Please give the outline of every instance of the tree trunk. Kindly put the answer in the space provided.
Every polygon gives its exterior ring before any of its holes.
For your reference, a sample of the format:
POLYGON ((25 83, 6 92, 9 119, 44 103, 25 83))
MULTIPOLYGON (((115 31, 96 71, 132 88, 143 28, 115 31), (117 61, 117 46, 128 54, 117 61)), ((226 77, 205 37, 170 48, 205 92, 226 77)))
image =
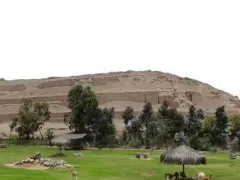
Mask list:
POLYGON ((39 127, 39 132, 43 141, 44 138, 41 132, 41 129, 39 127))
POLYGON ((59 146, 60 150, 60 154, 62 154, 62 146, 59 146))
POLYGON ((28 132, 26 135, 26 139, 29 140, 30 138, 30 134, 28 132))

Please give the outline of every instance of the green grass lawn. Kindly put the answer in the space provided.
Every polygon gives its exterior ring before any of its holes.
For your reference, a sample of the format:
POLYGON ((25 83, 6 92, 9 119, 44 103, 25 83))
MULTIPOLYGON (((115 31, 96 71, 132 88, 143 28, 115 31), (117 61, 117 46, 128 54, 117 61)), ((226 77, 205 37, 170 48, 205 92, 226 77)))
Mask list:
MULTIPOLYGON (((67 163, 77 165, 76 171, 79 173, 79 179, 90 180, 143 180, 143 179, 150 180, 164 179, 164 173, 173 173, 176 171, 180 171, 182 167, 177 165, 167 165, 159 163, 159 156, 162 152, 149 151, 151 160, 130 159, 135 157, 135 153, 139 150, 114 150, 110 153, 109 150, 83 150, 84 157, 78 158, 73 157, 73 151, 64 152, 69 156, 64 158, 54 158, 57 159, 64 159, 67 163)), ((7 149, 0 149, 0 180, 22 180, 25 178, 29 178, 25 180, 71 180, 71 174, 70 169, 63 169, 35 170, 31 170, 11 168, 4 167, 4 164, 11 163, 27 158, 36 152, 41 151, 43 158, 53 154, 58 151, 56 148, 34 147, 14 146, 7 149)), ((229 160, 229 153, 206 153, 208 165, 190 166, 186 166, 186 174, 189 176, 194 176, 197 172, 204 171, 207 175, 212 174, 214 179, 219 180, 238 180, 240 179, 240 160, 229 160), (231 162, 239 163, 236 167, 228 167, 231 162)))

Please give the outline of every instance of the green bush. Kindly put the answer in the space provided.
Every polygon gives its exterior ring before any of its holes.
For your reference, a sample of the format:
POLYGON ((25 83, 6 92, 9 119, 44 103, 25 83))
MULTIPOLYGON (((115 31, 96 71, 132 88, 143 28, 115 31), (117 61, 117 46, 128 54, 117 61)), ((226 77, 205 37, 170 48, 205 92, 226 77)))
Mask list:
POLYGON ((0 144, 0 148, 7 148, 7 144, 0 144))
POLYGON ((211 146, 212 146, 210 138, 206 136, 207 137, 195 137, 191 139, 190 143, 192 148, 202 151, 206 151, 210 150, 211 146))

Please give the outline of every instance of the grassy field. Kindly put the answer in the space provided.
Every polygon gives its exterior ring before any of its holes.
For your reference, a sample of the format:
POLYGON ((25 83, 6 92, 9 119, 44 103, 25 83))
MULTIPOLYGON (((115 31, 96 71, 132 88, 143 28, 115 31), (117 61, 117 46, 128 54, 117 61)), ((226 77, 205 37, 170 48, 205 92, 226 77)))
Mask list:
MULTIPOLYGON (((164 179, 164 173, 173 173, 181 170, 181 166, 175 165, 167 165, 159 163, 159 156, 162 152, 153 151, 149 150, 151 160, 130 159, 135 157, 136 150, 114 150, 110 153, 109 150, 87 150, 82 152, 85 157, 77 158, 73 157, 73 151, 64 152, 69 156, 64 158, 54 158, 57 159, 63 159, 71 164, 78 165, 76 170, 79 174, 79 179, 90 180, 124 180, 122 179, 131 180, 158 180, 164 179)), ((59 170, 60 169, 38 170, 31 170, 11 168, 4 167, 4 164, 11 163, 27 158, 36 152, 40 151, 43 157, 49 156, 58 151, 56 148, 34 147, 28 147, 14 146, 7 149, 0 149, 0 179, 5 180, 17 180, 27 178, 30 180, 71 180, 71 173, 69 169, 59 170)), ((235 162, 240 164, 240 160, 229 160, 229 153, 206 153, 208 165, 190 166, 186 166, 186 174, 189 176, 194 176, 197 172, 204 171, 207 175, 212 174, 213 176, 213 180, 240 180, 240 165, 233 167, 229 167, 230 162, 235 162)))

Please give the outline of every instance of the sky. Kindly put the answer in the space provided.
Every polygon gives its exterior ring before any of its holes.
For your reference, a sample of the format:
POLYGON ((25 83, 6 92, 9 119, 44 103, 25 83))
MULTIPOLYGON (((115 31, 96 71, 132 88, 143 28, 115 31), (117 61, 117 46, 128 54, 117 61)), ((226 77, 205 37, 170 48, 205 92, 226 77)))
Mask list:
POLYGON ((153 70, 166 72, 199 80, 225 91, 240 96, 239 70, 240 58, 240 0, 203 0, 199 1, 187 0, 88 0, 12 0, 0 0, 0 77, 7 79, 21 79, 42 78, 54 76, 65 76, 131 70, 153 70))

